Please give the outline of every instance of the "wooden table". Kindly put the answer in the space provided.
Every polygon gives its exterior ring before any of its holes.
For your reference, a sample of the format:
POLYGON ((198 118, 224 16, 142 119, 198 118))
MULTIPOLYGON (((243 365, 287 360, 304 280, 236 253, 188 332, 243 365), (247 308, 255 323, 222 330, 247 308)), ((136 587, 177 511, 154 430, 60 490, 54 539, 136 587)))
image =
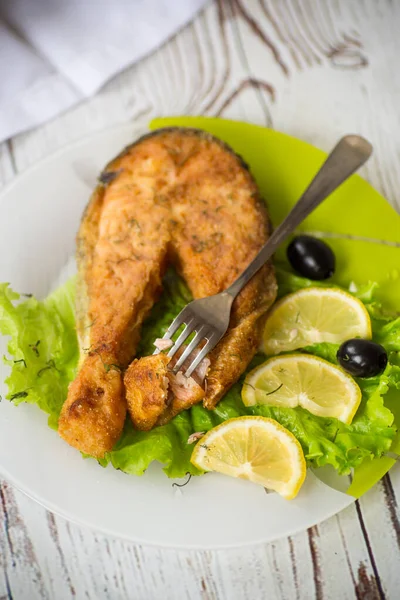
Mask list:
MULTIPOLYGON (((351 132, 363 134, 373 142, 376 151, 362 174, 393 204, 400 208, 400 66, 400 2, 384 0, 223 0, 209 4, 196 20, 156 52, 114 79, 94 98, 37 129, 0 145, 0 182, 4 184, 26 168, 71 141, 119 122, 148 120, 155 115, 188 114, 208 114, 249 121, 281 130, 329 150, 340 135, 351 132)), ((347 510, 308 531, 269 545, 235 551, 201 552, 168 551, 137 546, 105 537, 64 521, 39 506, 6 483, 0 480, 0 599, 31 600, 43 598, 62 600, 71 598, 156 600, 205 599, 295 599, 400 598, 400 585, 400 467, 395 467, 383 481, 347 510)))

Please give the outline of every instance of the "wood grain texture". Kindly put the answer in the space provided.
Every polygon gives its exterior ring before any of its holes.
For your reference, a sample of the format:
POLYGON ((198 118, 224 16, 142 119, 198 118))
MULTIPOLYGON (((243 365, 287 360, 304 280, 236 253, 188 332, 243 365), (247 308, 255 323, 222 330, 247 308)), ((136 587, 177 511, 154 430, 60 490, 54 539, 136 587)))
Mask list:
MULTIPOLYGON (((115 78, 94 98, 33 131, 20 135, 0 146, 0 181, 4 186, 18 172, 74 140, 124 121, 146 122, 153 116, 177 114, 206 114, 244 120, 276 128, 328 150, 343 132, 361 133, 373 141, 375 154, 362 173, 392 204, 400 209, 400 76, 398 72, 400 4, 389 0, 220 0, 209 4, 196 20, 153 54, 115 78)), ((268 545, 231 551, 207 552, 179 552, 140 547, 104 537, 53 515, 1 480, 0 484, 0 600, 7 599, 147 599, 307 599, 397 598, 400 581, 400 469, 397 465, 386 478, 354 505, 307 532, 268 545)))

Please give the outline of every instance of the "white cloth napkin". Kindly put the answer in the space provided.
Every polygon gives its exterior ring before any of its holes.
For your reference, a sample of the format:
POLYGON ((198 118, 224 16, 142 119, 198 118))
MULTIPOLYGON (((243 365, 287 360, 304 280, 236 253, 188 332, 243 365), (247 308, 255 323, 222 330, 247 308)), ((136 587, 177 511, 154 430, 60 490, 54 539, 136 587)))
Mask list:
POLYGON ((44 122, 96 92, 107 80, 160 45, 190 20, 205 4, 206 0, 0 0, 0 142, 18 133, 44 122))

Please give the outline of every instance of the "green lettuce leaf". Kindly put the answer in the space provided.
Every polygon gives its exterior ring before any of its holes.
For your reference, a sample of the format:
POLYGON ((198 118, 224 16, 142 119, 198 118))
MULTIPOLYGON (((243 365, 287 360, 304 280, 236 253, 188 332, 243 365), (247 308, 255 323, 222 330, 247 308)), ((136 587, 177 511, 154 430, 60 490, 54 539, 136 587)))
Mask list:
POLYGON ((110 461, 114 467, 132 475, 142 475, 153 461, 157 461, 164 465, 164 471, 170 478, 180 478, 188 474, 197 475, 201 472, 190 463, 190 458, 193 447, 187 443, 189 437, 193 430, 189 411, 184 411, 166 425, 155 428, 148 432, 134 430, 130 418, 126 420, 124 432, 112 452, 107 455, 107 462, 110 461))
MULTIPOLYGON (((189 462, 193 446, 187 443, 190 435, 195 432, 205 432, 227 419, 247 414, 254 414, 274 418, 293 433, 301 443, 308 463, 315 467, 330 464, 340 473, 346 473, 367 458, 378 457, 389 450, 396 432, 391 411, 384 405, 384 397, 388 390, 400 390, 400 324, 398 316, 387 315, 374 298, 375 284, 371 283, 352 291, 366 304, 371 316, 374 339, 385 346, 390 354, 390 364, 380 377, 356 380, 362 390, 362 403, 351 425, 345 425, 336 419, 317 417, 302 408, 291 409, 268 406, 244 407, 241 398, 241 389, 244 376, 234 385, 213 411, 208 411, 199 404, 179 415, 168 424, 148 432, 140 432, 133 429, 131 421, 127 419, 123 433, 115 447, 100 464, 110 463, 116 468, 135 475, 141 475, 154 460, 162 463, 167 476, 176 478, 200 472, 189 462)), ((68 383, 75 377, 78 353, 73 309, 75 286, 71 280, 42 302, 30 297, 23 300, 5 284, 0 285, 0 333, 9 337, 7 362, 12 370, 6 381, 8 388, 7 398, 17 404, 22 401, 35 403, 49 415, 49 426, 56 427, 59 414, 66 395, 68 383)), ((162 336, 172 320, 191 298, 188 288, 172 270, 165 277, 163 294, 144 324, 138 355, 152 354, 154 339, 162 336)), ((311 285, 332 285, 306 280, 278 266, 277 271, 280 296, 311 285)), ((324 343, 306 347, 304 350, 336 364, 337 345, 324 343)), ((265 356, 258 354, 248 369, 253 368, 265 360, 265 356)))
MULTIPOLYGON (((359 410, 351 425, 347 425, 334 418, 318 417, 299 407, 293 409, 263 405, 264 406, 244 407, 241 398, 242 379, 230 389, 224 398, 211 413, 199 405, 192 408, 191 413, 193 426, 196 431, 207 431, 216 425, 227 419, 247 415, 258 415, 274 419, 292 432, 301 444, 308 464, 314 467, 330 464, 341 474, 349 473, 351 469, 356 467, 367 457, 372 458, 381 455, 389 450, 396 433, 393 423, 393 416, 390 410, 384 406, 383 397, 387 390, 392 377, 392 367, 388 367, 384 375, 379 378, 373 378, 362 384, 363 399, 359 410)), ((252 364, 253 368, 266 358, 258 354, 252 364)))
POLYGON ((15 403, 26 402, 36 404, 49 415, 49 425, 56 429, 59 414, 67 393, 68 384, 74 378, 78 356, 78 348, 75 327, 74 309, 75 281, 71 280, 43 301, 38 301, 33 296, 19 303, 20 296, 11 290, 8 284, 0 284, 0 333, 10 337, 7 348, 9 356, 4 357, 4 362, 11 367, 11 372, 5 382, 8 387, 7 398, 15 403))
MULTIPOLYGON (((287 265, 283 263, 276 263, 275 268, 276 276, 278 284, 278 297, 281 297, 307 287, 323 287, 327 288, 334 287, 339 287, 329 281, 323 281, 311 280, 298 275, 291 271, 289 269, 287 265)), ((350 284, 348 291, 367 305, 368 304, 374 302, 375 297, 375 293, 379 286, 378 283, 371 281, 361 286, 355 286, 354 284, 350 284)), ((375 305, 382 308, 380 304, 375 305)))

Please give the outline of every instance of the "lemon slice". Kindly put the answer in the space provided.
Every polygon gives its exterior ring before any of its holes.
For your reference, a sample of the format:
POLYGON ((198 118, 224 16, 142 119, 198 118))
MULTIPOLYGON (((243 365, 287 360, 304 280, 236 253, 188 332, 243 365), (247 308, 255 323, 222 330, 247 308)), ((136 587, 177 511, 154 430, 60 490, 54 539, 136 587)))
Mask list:
POLYGON ((287 499, 291 499, 296 496, 305 478, 306 472, 306 463, 302 449, 298 441, 292 434, 273 419, 254 416, 249 416, 230 419, 208 432, 198 443, 195 447, 190 461, 201 470, 218 472, 235 477, 249 480, 264 487, 277 491, 280 495, 287 499))
POLYGON ((312 356, 301 354, 292 354, 270 359, 253 370, 246 376, 242 390, 242 399, 245 405, 265 404, 274 406, 291 407, 301 406, 315 415, 325 417, 334 417, 348 424, 351 423, 361 401, 361 390, 353 379, 340 368, 322 359, 312 356))
POLYGON ((357 299, 350 294, 337 288, 316 288, 302 289, 285 297, 277 303, 270 313, 265 324, 262 349, 268 355, 274 355, 284 351, 290 351, 309 345, 322 342, 340 343, 348 339, 358 337, 367 339, 371 338, 371 324, 369 315, 364 305, 357 299))

